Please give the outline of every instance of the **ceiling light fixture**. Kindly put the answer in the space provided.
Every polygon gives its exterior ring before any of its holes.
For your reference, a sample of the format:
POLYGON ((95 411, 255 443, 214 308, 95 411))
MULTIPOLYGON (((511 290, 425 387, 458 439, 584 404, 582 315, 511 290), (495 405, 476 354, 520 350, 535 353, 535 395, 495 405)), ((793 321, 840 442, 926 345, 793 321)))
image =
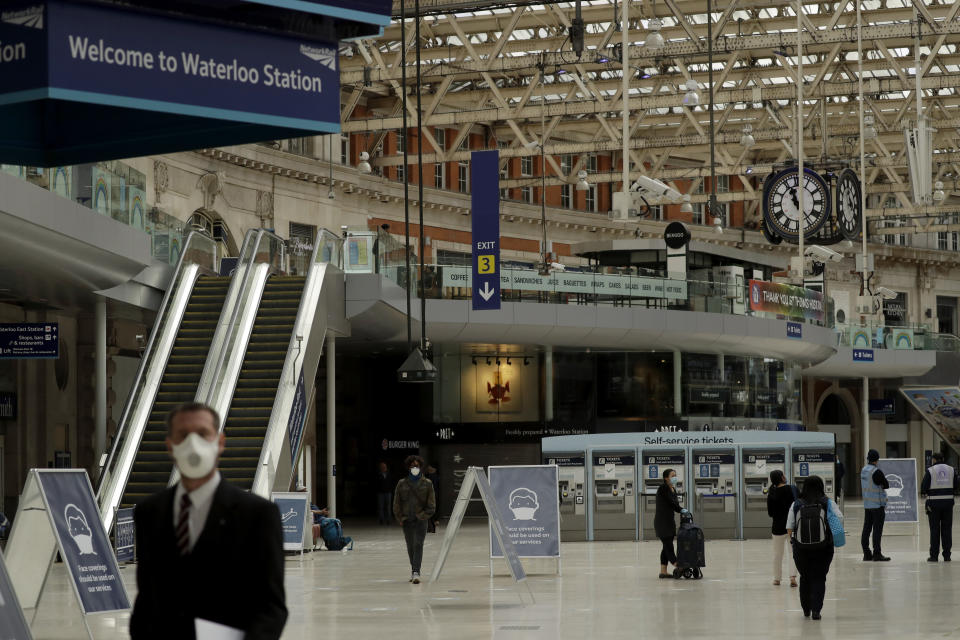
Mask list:
POLYGON ((723 232, 722 222, 720 217, 713 217, 714 232, 717 234, 722 234, 723 232))
POLYGON ((653 18, 648 21, 648 34, 644 43, 644 46, 649 49, 654 50, 661 49, 665 43, 664 39, 660 32, 663 25, 662 21, 658 18, 653 18))
POLYGON ((576 185, 576 191, 588 191, 590 186, 586 179, 588 175, 587 171, 583 170, 579 170, 577 175, 578 181, 576 185))
POLYGON ((357 168, 361 174, 369 174, 373 171, 369 161, 371 155, 366 151, 362 151, 359 155, 359 163, 357 164, 357 168))
POLYGON ((756 142, 754 137, 752 135, 752 125, 746 124, 742 130, 742 135, 740 141, 740 145, 746 148, 750 148, 754 146, 756 142))
POLYGON ((488 366, 491 365, 491 359, 488 355, 486 358, 486 363, 488 366))
POLYGON ((683 195, 683 202, 680 208, 681 213, 688 214, 692 214, 693 212, 691 201, 691 197, 689 193, 683 195))
POLYGON ((700 99, 698 83, 694 79, 690 78, 683 86, 686 90, 682 103, 684 106, 693 107, 699 105, 700 99))

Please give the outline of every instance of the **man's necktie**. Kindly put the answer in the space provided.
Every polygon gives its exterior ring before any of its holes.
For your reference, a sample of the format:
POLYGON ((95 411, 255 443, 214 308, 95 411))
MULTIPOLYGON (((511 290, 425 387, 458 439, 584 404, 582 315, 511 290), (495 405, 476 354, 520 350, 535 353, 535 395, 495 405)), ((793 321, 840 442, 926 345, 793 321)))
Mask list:
POLYGON ((176 531, 177 541, 179 552, 182 557, 190 552, 190 542, 189 521, 192 504, 188 493, 184 493, 181 500, 180 511, 176 531))

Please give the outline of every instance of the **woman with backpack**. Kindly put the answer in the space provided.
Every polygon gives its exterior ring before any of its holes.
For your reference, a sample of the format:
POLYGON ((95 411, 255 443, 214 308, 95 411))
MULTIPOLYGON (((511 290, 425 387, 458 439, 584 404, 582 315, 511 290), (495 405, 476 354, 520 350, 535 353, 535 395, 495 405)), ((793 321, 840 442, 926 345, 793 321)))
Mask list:
POLYGON ((793 546, 793 557, 800 575, 799 593, 804 616, 820 621, 825 592, 826 577, 834 555, 834 542, 830 524, 831 518, 842 525, 842 514, 835 502, 826 497, 823 480, 817 476, 810 476, 805 481, 798 500, 794 502, 788 514, 786 528, 793 546))
POLYGON ((660 556, 660 570, 659 579, 672 578, 673 574, 667 573, 667 563, 677 565, 677 559, 674 549, 674 539, 676 535, 676 528, 675 513, 680 513, 684 511, 680 506, 676 487, 679 481, 676 472, 672 469, 666 469, 663 473, 663 482, 658 489, 656 495, 656 506, 654 524, 655 533, 662 543, 662 550, 660 556))
MULTIPOLYGON (((772 538, 774 547, 773 566, 773 586, 779 586, 781 582, 784 550, 788 543, 788 538, 786 525, 789 511, 797 496, 797 489, 792 485, 787 484, 785 475, 782 470, 774 470, 770 474, 771 487, 768 491, 767 500, 768 514, 772 519, 772 538)), ((797 587, 796 574, 796 567, 790 555, 790 587, 797 587)))

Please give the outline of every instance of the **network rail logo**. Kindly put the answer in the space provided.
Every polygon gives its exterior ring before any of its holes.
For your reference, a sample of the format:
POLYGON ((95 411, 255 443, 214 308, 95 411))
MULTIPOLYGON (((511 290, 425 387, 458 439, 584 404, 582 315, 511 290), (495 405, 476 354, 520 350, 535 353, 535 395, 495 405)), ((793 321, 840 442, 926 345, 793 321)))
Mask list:
POLYGON ((300 53, 314 61, 318 62, 332 71, 336 71, 337 55, 337 51, 331 48, 323 47, 315 47, 307 45, 300 45, 300 53))
POLYGON ((0 12, 0 20, 5 23, 39 29, 44 29, 44 8, 41 4, 36 6, 17 10, 0 12))

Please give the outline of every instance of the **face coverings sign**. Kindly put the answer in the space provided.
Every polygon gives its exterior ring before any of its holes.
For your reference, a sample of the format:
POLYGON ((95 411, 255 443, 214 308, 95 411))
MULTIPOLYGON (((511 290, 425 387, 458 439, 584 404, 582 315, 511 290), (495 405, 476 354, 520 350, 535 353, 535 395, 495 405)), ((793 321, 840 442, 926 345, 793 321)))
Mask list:
POLYGON ((71 580, 81 609, 85 615, 127 610, 130 606, 113 549, 103 526, 88 477, 85 470, 34 469, 29 474, 7 551, 11 575, 24 608, 36 608, 46 573, 58 548, 71 580))
POLYGON ((918 522, 919 506, 916 460, 912 458, 896 458, 894 459, 880 459, 877 465, 887 478, 890 487, 886 490, 887 502, 885 513, 885 522, 905 522, 909 523, 918 522))
POLYGON ((923 418, 937 433, 946 442, 960 455, 960 387, 901 387, 900 391, 904 396, 923 418))
MULTIPOLYGON (((504 524, 507 534, 516 547, 521 558, 543 557, 560 558, 558 469, 556 465, 531 465, 527 466, 490 466, 488 472, 494 498, 505 518, 504 524)), ((490 541, 492 558, 501 557, 502 553, 495 538, 491 535, 490 541)))
POLYGON ((30 640, 32 636, 29 627, 15 593, 14 588, 3 559, 4 554, 0 553, 0 637, 4 640, 30 640))
POLYGON ((283 535, 283 545, 285 551, 300 551, 304 550, 307 532, 312 530, 309 524, 312 515, 308 495, 303 492, 278 492, 271 495, 272 500, 280 512, 283 535))

